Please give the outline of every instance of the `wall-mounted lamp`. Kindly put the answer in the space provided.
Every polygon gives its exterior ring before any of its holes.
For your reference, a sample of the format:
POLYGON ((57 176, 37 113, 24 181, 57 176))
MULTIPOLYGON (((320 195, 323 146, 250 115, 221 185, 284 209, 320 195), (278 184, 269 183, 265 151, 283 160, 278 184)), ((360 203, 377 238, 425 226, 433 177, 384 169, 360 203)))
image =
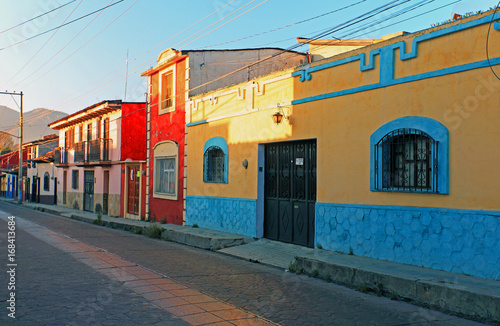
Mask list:
POLYGON ((246 159, 242 162, 242 166, 246 169, 248 168, 248 160, 246 159))
POLYGON ((274 123, 279 124, 281 123, 283 117, 283 113, 282 115, 279 111, 277 112, 276 113, 272 115, 273 121, 274 123))
POLYGON ((273 122, 276 124, 280 124, 282 122, 283 118, 287 120, 289 120, 290 116, 285 115, 283 109, 279 103, 277 107, 278 109, 278 111, 272 115, 273 122))

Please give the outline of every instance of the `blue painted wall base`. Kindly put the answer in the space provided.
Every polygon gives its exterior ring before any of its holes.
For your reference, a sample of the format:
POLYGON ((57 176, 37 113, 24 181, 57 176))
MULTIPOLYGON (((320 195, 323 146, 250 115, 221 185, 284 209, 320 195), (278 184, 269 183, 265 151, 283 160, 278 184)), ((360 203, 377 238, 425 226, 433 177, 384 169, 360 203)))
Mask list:
POLYGON ((316 203, 316 244, 320 244, 324 249, 348 253, 351 249, 354 255, 362 256, 476 276, 491 279, 500 280, 500 211, 477 211, 450 209, 380 206, 316 203))
POLYGON ((252 237, 256 237, 256 205, 257 201, 252 199, 214 197, 186 196, 186 224, 191 225, 196 224, 200 227, 226 232, 239 234, 252 237))

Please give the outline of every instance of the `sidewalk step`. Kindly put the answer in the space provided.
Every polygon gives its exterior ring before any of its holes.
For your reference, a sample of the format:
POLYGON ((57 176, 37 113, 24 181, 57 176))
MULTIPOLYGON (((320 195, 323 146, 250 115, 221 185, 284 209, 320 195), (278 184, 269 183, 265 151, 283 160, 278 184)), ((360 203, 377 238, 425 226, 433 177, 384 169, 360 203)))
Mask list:
POLYGON ((314 256, 297 256, 294 265, 295 271, 301 273, 362 291, 374 293, 411 302, 418 305, 428 307, 444 312, 466 317, 471 319, 496 323, 500 323, 500 282, 492 280, 407 265, 331 252, 316 249, 314 256))

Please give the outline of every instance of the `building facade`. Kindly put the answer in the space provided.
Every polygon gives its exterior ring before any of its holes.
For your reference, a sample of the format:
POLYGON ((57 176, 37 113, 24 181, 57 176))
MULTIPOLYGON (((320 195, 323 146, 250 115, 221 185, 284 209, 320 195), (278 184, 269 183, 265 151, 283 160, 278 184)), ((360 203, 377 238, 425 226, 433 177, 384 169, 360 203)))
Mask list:
POLYGON ((273 71, 298 65, 305 62, 305 55, 295 52, 272 48, 266 49, 179 51, 169 48, 159 55, 157 65, 141 75, 148 77, 149 87, 149 104, 147 113, 146 148, 146 216, 155 221, 162 221, 173 224, 183 224, 185 220, 186 170, 186 151, 187 139, 185 123, 186 119, 185 102, 190 96, 217 89, 263 75, 273 71), (273 57, 263 64, 252 64, 265 57, 273 57))
POLYGON ((491 70, 500 71, 500 24, 493 23, 492 11, 412 34, 396 37, 276 74, 221 90, 192 97, 186 106, 189 146, 187 171, 186 224, 313 247, 500 280, 500 178, 498 172, 500 137, 500 83, 491 70))
POLYGON ((57 190, 57 204, 81 210, 115 216, 120 216, 121 190, 121 162, 121 110, 123 106, 129 106, 137 108, 144 107, 143 103, 126 103, 118 100, 100 102, 49 124, 52 129, 59 130, 59 148, 56 152, 56 165, 58 169, 57 176, 58 183, 57 190))
POLYGON ((54 163, 55 148, 59 147, 59 136, 54 134, 42 137, 42 139, 22 145, 26 148, 27 154, 27 167, 26 178, 24 181, 24 200, 34 202, 53 205, 57 204, 57 169, 54 163))

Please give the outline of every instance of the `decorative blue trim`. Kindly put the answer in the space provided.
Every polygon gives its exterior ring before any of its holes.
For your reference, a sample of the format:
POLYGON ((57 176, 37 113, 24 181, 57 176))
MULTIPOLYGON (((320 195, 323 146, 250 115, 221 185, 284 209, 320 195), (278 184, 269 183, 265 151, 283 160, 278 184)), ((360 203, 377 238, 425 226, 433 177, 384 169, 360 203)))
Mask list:
POLYGON ((256 223, 257 228, 256 232, 256 237, 260 238, 264 236, 264 217, 265 209, 264 211, 265 185, 265 144, 258 144, 258 164, 257 169, 258 173, 257 178, 257 190, 256 223))
MULTIPOLYGON (((392 131, 399 129, 408 128, 418 129, 430 136, 433 140, 438 142, 437 164, 438 168, 437 182, 438 181, 436 192, 440 194, 449 194, 449 134, 448 130, 444 125, 437 121, 426 117, 411 116, 396 119, 385 124, 376 130, 370 137, 370 191, 378 191, 381 189, 376 189, 375 170, 375 145, 386 135, 392 131)), ((382 185, 382 164, 378 163, 378 184, 382 185)), ((378 156, 380 161, 382 158, 382 148, 380 145, 378 156)))
MULTIPOLYGON (((228 183, 228 146, 226 140, 222 137, 214 137, 207 140, 204 146, 203 154, 205 154, 208 149, 212 146, 216 146, 218 147, 223 151, 224 155, 224 183, 228 183)), ((206 180, 206 176, 204 174, 204 182, 208 182, 206 180)), ((205 165, 205 160, 204 163, 205 165)))
MULTIPOLYGON (((301 104, 319 100, 341 96, 410 82, 476 69, 486 67, 489 65, 496 65, 500 64, 500 58, 494 58, 487 60, 457 66, 411 76, 394 79, 395 53, 395 49, 399 49, 401 61, 408 60, 417 57, 418 51, 419 43, 427 40, 447 35, 484 24, 491 23, 493 15, 489 15, 482 18, 425 34, 415 37, 412 41, 412 50, 406 54, 406 42, 402 41, 379 48, 371 50, 368 55, 368 61, 364 53, 319 65, 291 73, 293 77, 300 76, 299 81, 304 82, 312 79, 312 72, 315 72, 360 60, 360 72, 375 69, 375 55, 380 56, 380 75, 378 83, 363 86, 305 98, 292 101, 292 105, 301 104)), ((494 26, 496 30, 500 30, 500 23, 495 22, 494 26)), ((496 13, 495 19, 500 19, 500 13, 496 13)))
POLYGON ((203 124, 207 123, 207 120, 201 120, 199 121, 186 124, 187 127, 190 127, 203 124))
MULTIPOLYGON (((447 35, 480 25, 491 23, 493 15, 489 15, 482 18, 449 27, 415 37, 412 41, 412 51, 407 53, 406 52, 406 42, 402 41, 379 48, 370 51, 368 63, 366 64, 364 52, 355 56, 349 57, 302 70, 292 73, 292 76, 300 76, 300 81, 303 82, 307 80, 311 80, 310 73, 315 72, 355 61, 360 60, 360 71, 370 70, 375 68, 374 59, 375 55, 389 56, 393 58, 387 62, 394 62, 394 50, 398 48, 400 49, 400 60, 408 60, 417 56, 419 43, 431 39, 447 35)), ((393 63, 392 68, 386 67, 388 70, 384 72, 381 71, 381 75, 393 75, 393 63)), ((494 26, 496 30, 500 30, 500 26, 496 21, 494 26)), ((500 19, 500 13, 496 13, 495 19, 500 19)), ((381 66, 384 67, 383 61, 381 58, 381 66)))
POLYGON ((448 214, 470 214, 474 215, 481 214, 491 215, 500 217, 500 210, 488 210, 466 209, 444 208, 427 207, 405 206, 379 205, 356 204, 334 203, 329 203, 317 202, 316 205, 329 205, 346 208, 367 209, 394 210, 401 211, 405 211, 409 210, 421 213, 424 212, 428 212, 431 210, 439 213, 448 214))
POLYGON ((488 67, 490 65, 500 65, 500 57, 490 59, 490 62, 487 60, 446 68, 434 71, 411 76, 403 77, 386 82, 385 84, 381 83, 372 84, 334 92, 308 97, 292 101, 291 104, 294 105, 307 103, 320 100, 353 94, 370 90, 373 90, 385 87, 432 78, 475 69, 488 67))
POLYGON ((500 31, 500 22, 496 21, 494 23, 494 29, 498 31, 500 31))

